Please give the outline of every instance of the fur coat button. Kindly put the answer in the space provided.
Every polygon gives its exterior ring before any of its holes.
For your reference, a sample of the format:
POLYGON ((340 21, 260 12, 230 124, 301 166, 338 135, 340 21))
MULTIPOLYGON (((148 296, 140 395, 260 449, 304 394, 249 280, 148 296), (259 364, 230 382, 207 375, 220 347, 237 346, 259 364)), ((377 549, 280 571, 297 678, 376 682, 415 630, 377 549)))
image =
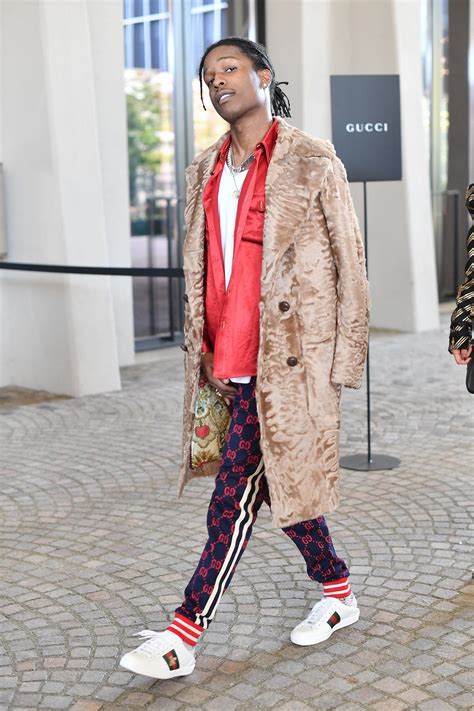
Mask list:
POLYGON ((180 347, 184 352, 188 352, 188 348, 185 344, 181 344, 180 347))
POLYGON ((183 296, 183 300, 186 304, 187 303, 189 302, 189 298, 187 294, 184 294, 183 296))
POLYGON ((287 359, 287 365, 291 367, 297 366, 298 360, 296 357, 292 356, 287 359))
POLYGON ((286 301, 282 301, 279 303, 279 307, 280 311, 285 312, 287 312, 290 308, 290 304, 286 301))

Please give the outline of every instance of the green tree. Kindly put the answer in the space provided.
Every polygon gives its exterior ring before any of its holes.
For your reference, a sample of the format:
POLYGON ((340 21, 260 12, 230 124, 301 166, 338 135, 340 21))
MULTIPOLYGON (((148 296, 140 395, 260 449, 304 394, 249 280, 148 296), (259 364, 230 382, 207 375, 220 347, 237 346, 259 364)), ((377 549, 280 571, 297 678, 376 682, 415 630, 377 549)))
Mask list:
POLYGON ((160 88, 158 84, 153 82, 153 74, 135 73, 126 83, 128 130, 129 182, 130 204, 136 204, 137 181, 140 171, 159 172, 162 157, 160 150, 159 132, 162 124, 162 117, 160 88))

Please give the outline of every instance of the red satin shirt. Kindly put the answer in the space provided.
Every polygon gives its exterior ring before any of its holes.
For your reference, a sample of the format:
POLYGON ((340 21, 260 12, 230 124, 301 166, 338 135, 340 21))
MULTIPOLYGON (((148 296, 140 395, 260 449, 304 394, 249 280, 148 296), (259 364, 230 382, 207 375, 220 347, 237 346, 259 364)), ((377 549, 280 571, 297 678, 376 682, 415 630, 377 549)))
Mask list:
POLYGON ((229 136, 222 146, 216 165, 203 193, 203 201, 206 218, 206 245, 205 324, 202 351, 214 353, 213 375, 217 378, 224 378, 256 375, 259 340, 259 310, 265 205, 265 183, 267 171, 278 133, 278 122, 274 119, 263 139, 256 145, 255 156, 244 182, 238 204, 234 237, 234 253, 231 277, 226 291, 218 205, 218 194, 220 181, 227 153, 231 140, 229 136))

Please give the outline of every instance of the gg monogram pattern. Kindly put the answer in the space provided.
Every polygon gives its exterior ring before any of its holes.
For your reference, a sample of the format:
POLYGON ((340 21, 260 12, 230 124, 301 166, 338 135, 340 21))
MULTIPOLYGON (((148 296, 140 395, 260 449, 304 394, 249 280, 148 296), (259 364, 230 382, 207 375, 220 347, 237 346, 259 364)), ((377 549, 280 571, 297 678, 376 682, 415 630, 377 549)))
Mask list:
MULTIPOLYGON (((232 404, 231 420, 224 447, 223 454, 210 503, 207 520, 208 539, 195 572, 186 588, 182 605, 176 610, 177 614, 206 629, 214 618, 218 604, 231 581, 237 565, 249 541, 258 512, 263 502, 271 506, 269 493, 260 446, 260 433, 255 396, 255 378, 251 383, 236 385, 237 393, 232 404)), ((340 580, 349 577, 349 572, 343 560, 337 556, 324 516, 282 529, 295 544, 305 560, 307 572, 312 580, 322 583, 340 580)))

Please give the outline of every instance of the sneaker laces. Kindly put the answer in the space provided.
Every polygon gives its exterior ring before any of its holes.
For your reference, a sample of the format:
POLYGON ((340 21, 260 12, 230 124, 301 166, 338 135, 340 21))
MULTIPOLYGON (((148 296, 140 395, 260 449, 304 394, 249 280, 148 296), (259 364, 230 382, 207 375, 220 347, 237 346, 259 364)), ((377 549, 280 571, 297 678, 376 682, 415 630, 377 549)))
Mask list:
POLYGON ((327 615, 333 606, 334 602, 334 598, 324 598, 314 605, 312 610, 306 619, 305 622, 310 625, 315 625, 319 623, 323 618, 327 619, 327 615))
POLYGON ((138 648, 140 652, 150 657, 154 656, 159 653, 168 651, 172 645, 168 636, 162 632, 158 632, 150 630, 142 630, 142 631, 134 634, 134 636, 143 638, 147 640, 138 648))

